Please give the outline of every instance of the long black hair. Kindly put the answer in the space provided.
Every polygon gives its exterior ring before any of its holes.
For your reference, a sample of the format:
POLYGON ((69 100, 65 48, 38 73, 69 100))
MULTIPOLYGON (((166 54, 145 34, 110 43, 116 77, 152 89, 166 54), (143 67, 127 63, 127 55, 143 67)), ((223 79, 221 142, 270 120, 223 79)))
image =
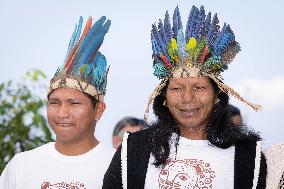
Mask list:
MULTIPOLYGON (((208 141, 213 145, 220 148, 225 149, 233 145, 238 144, 243 144, 252 143, 261 139, 258 133, 248 129, 248 127, 237 127, 232 124, 228 116, 228 106, 229 96, 218 88, 218 86, 210 77, 209 79, 219 100, 219 102, 214 105, 207 127, 205 129, 206 136, 208 141)), ((160 166, 164 167, 167 159, 168 159, 170 152, 170 141, 173 133, 177 135, 175 143, 176 149, 179 141, 179 136, 181 135, 180 130, 174 118, 168 108, 162 104, 166 99, 166 94, 168 83, 161 91, 159 95, 155 97, 153 104, 153 110, 158 120, 151 126, 153 130, 153 134, 150 149, 155 159, 154 165, 157 167, 160 166)))

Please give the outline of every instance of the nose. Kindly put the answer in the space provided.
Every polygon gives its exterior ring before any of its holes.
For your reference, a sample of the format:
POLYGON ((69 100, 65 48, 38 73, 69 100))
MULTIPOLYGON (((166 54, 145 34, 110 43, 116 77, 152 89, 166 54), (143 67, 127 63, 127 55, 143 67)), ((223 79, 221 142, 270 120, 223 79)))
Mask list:
POLYGON ((185 88, 187 89, 183 90, 183 92, 181 96, 183 104, 184 103, 188 103, 192 102, 195 98, 195 95, 193 89, 189 88, 185 88))
POLYGON ((64 118, 68 118, 70 116, 69 107, 68 105, 64 104, 62 104, 59 108, 57 114, 58 112, 58 118, 63 119, 64 118))

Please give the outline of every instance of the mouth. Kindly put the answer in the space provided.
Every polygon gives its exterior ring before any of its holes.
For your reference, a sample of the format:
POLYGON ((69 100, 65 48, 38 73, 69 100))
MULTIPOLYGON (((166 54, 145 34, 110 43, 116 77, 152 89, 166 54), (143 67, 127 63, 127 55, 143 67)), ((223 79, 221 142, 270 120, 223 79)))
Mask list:
POLYGON ((63 127, 68 128, 69 127, 73 127, 73 124, 71 123, 57 123, 55 124, 59 127, 63 127))
POLYGON ((200 110, 200 108, 187 108, 189 109, 185 108, 183 108, 179 109, 179 110, 182 116, 187 117, 192 117, 196 115, 197 115, 200 110))

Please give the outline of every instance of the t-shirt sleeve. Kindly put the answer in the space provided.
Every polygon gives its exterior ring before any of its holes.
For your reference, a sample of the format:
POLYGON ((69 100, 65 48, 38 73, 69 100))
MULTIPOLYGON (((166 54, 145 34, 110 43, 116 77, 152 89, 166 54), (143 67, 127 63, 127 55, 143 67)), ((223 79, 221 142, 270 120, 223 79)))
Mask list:
POLYGON ((0 188, 3 189, 16 189, 16 183, 15 166, 15 158, 13 158, 6 166, 2 173, 0 177, 0 188))
POLYGON ((103 189, 122 189, 122 184, 121 167, 121 145, 117 150, 113 157, 113 158, 109 166, 109 167, 106 172, 103 181, 103 189))

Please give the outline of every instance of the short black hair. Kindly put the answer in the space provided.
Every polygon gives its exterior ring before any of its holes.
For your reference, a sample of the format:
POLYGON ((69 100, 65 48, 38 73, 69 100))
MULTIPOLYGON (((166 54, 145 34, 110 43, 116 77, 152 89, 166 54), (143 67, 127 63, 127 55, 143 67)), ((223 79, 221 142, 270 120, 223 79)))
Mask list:
POLYGON ((122 118, 115 126, 113 132, 113 136, 117 136, 122 129, 129 125, 133 127, 135 127, 139 126, 143 128, 145 128, 146 124, 145 124, 144 120, 129 116, 122 118))

